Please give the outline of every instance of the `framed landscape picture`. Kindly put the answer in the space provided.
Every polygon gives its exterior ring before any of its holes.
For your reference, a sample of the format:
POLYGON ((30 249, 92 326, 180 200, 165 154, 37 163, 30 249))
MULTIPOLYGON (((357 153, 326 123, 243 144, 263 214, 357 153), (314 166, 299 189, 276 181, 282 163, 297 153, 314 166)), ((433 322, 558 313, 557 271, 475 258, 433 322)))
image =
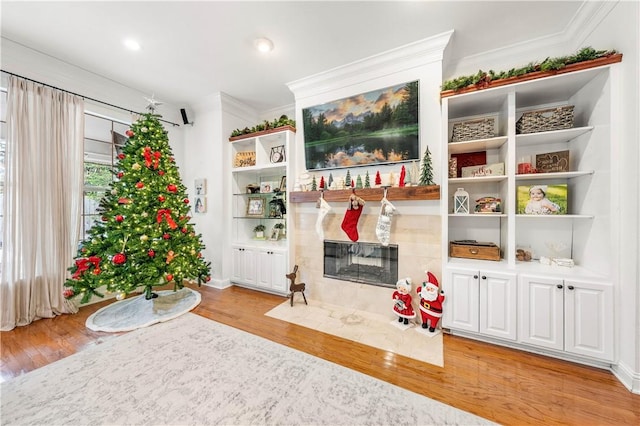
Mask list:
POLYGON ((369 165, 391 163, 420 159, 419 140, 418 81, 396 85, 303 109, 305 163, 307 170, 362 166, 369 165))

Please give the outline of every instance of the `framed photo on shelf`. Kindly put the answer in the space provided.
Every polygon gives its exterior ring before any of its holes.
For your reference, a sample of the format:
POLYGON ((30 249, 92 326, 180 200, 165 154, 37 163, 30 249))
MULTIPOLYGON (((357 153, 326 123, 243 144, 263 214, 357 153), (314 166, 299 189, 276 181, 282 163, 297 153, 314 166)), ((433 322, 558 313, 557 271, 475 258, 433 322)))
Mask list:
POLYGON ((278 240, 279 238, 280 230, 277 228, 273 228, 275 229, 272 229, 271 235, 269 239, 273 241, 278 240))
POLYGON ((287 177, 286 176, 282 176, 279 186, 279 188, 280 192, 286 192, 287 177))
POLYGON ((273 192, 274 187, 274 183, 269 181, 264 181, 260 183, 260 193, 269 193, 273 192))
POLYGON ((247 216, 260 216, 260 217, 264 216, 265 206, 265 198, 261 197, 249 197, 247 207, 247 216))
POLYGON ((567 214, 568 210, 567 203, 568 189, 566 184, 539 185, 535 184, 530 186, 517 186, 517 214, 540 215, 558 215, 567 214))

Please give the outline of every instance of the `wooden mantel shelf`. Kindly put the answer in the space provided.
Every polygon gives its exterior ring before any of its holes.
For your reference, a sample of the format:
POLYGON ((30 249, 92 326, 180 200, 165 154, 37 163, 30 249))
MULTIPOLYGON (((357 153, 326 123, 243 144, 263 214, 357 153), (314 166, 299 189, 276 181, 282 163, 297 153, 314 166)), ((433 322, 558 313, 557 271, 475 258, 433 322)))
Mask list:
MULTIPOLYGON (((324 198, 327 202, 336 202, 347 201, 353 192, 366 201, 380 201, 384 194, 384 188, 364 188, 352 190, 351 189, 339 190, 311 191, 293 191, 289 193, 289 202, 294 203, 300 203, 315 202, 320 198, 322 193, 324 198)), ((392 201, 432 200, 440 200, 440 185, 431 185, 427 186, 391 187, 387 188, 387 200, 392 201)))

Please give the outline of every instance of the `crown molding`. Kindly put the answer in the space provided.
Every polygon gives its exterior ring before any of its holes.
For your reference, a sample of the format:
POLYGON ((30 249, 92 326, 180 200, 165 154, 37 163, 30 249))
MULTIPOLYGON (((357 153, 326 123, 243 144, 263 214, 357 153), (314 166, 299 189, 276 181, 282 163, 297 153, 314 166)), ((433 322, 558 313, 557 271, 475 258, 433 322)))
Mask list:
POLYGON ((410 69, 443 60, 444 50, 448 44, 454 31, 450 30, 441 34, 421 40, 357 61, 316 74, 287 84, 297 100, 351 85, 355 83, 377 78, 396 73, 400 70, 410 69))
MULTIPOLYGON (((489 64, 509 64, 513 66, 523 65, 532 61, 542 52, 546 52, 550 55, 564 55, 572 53, 582 48, 585 41, 588 37, 620 1, 619 0, 602 2, 584 1, 567 25, 562 31, 499 48, 460 58, 449 58, 444 78, 451 78, 455 75, 471 72, 478 69, 478 63, 485 67, 489 64)), ((545 58, 536 58, 540 60, 545 58)))

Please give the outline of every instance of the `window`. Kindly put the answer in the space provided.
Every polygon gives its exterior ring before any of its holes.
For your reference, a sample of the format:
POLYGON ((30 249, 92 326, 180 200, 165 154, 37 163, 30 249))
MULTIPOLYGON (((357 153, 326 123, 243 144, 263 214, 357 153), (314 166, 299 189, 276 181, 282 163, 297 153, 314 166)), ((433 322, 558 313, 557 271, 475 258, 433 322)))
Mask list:
POLYGON ((88 232, 96 221, 102 220, 98 211, 99 204, 114 177, 114 166, 117 162, 117 156, 128 140, 124 134, 130 124, 121 122, 97 114, 85 113, 85 147, 84 170, 84 184, 83 223, 80 237, 81 241, 88 236, 88 232))

